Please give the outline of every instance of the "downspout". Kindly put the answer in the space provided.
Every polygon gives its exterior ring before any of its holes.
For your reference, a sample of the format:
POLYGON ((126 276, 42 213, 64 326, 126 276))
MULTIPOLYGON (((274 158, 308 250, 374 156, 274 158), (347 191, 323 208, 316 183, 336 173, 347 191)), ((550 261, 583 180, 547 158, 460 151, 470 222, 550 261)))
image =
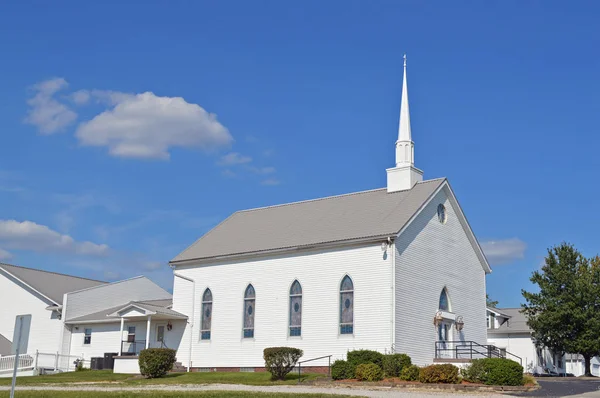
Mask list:
POLYGON ((391 313, 391 335, 392 346, 393 352, 396 352, 395 340, 396 322, 396 298, 395 287, 396 269, 395 242, 388 238, 388 246, 391 251, 391 257, 392 255, 391 264, 392 271, 391 286, 391 306, 392 304, 391 313))
POLYGON ((187 322, 190 324, 190 332, 189 351, 188 364, 187 368, 187 372, 191 371, 192 358, 191 360, 192 354, 193 332, 195 312, 195 299, 196 285, 194 280, 188 277, 183 276, 173 272, 174 276, 192 282, 193 291, 192 292, 192 308, 191 321, 187 322))

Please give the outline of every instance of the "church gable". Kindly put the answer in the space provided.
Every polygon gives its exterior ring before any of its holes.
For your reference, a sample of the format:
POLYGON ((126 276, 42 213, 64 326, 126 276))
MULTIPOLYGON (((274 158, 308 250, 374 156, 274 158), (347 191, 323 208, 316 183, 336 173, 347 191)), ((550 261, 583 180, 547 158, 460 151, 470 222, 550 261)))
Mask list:
POLYGON ((434 359, 436 340, 486 342, 486 328, 482 320, 485 315, 485 276, 489 269, 486 261, 481 260, 478 243, 474 245, 471 239, 472 233, 449 186, 445 185, 432 198, 415 218, 399 235, 395 243, 395 255, 396 345, 402 352, 406 352, 419 364, 428 364, 434 359), (433 326, 432 322, 437 312, 441 313, 445 327, 439 330, 433 326), (453 326, 458 317, 464 320, 464 328, 460 332, 453 326))

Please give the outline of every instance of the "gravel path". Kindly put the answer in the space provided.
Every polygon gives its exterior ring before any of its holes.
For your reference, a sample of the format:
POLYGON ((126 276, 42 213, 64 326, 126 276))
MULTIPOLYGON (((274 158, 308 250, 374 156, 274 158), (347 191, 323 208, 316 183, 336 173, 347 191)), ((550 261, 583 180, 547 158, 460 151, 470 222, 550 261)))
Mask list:
MULTIPOLYGON (((438 398, 450 395, 447 391, 438 392, 412 391, 387 388, 357 388, 302 386, 287 385, 279 386, 258 386, 223 384, 211 384, 207 385, 158 385, 134 387, 126 386, 75 385, 69 385, 57 386, 53 385, 37 386, 17 386, 17 390, 71 391, 146 391, 150 390, 159 391, 243 391, 299 394, 305 393, 340 394, 371 397, 395 397, 418 398, 438 398)), ((470 393, 454 393, 453 396, 488 398, 506 398, 506 395, 480 393, 482 394, 470 393)), ((11 388, 7 386, 0 386, 0 391, 5 391, 11 388)))

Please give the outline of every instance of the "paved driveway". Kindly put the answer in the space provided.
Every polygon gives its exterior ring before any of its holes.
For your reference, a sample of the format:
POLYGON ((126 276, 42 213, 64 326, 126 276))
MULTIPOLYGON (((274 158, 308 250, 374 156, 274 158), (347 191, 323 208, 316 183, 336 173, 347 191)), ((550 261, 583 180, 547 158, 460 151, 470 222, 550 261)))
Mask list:
POLYGON ((539 378, 537 380, 541 387, 540 389, 528 393, 514 394, 515 396, 530 397, 591 397, 600 397, 600 379, 563 378, 539 378))

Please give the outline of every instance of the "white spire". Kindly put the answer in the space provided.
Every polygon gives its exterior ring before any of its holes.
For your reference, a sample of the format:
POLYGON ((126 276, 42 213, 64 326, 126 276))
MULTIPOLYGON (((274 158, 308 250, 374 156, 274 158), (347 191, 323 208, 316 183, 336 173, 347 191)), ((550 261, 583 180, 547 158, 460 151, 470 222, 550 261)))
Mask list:
POLYGON ((400 116, 398 137, 398 141, 412 141, 411 134, 411 130, 409 108, 407 85, 407 58, 405 53, 404 55, 404 65, 403 82, 401 102, 400 116))
POLYGON ((409 108, 407 84, 406 59, 406 54, 404 54, 404 65, 403 82, 401 102, 398 136, 395 147, 396 151, 396 164, 394 168, 387 169, 387 188, 388 192, 393 192, 410 189, 418 182, 423 180, 423 172, 414 167, 414 144, 412 140, 412 134, 411 130, 409 108))

